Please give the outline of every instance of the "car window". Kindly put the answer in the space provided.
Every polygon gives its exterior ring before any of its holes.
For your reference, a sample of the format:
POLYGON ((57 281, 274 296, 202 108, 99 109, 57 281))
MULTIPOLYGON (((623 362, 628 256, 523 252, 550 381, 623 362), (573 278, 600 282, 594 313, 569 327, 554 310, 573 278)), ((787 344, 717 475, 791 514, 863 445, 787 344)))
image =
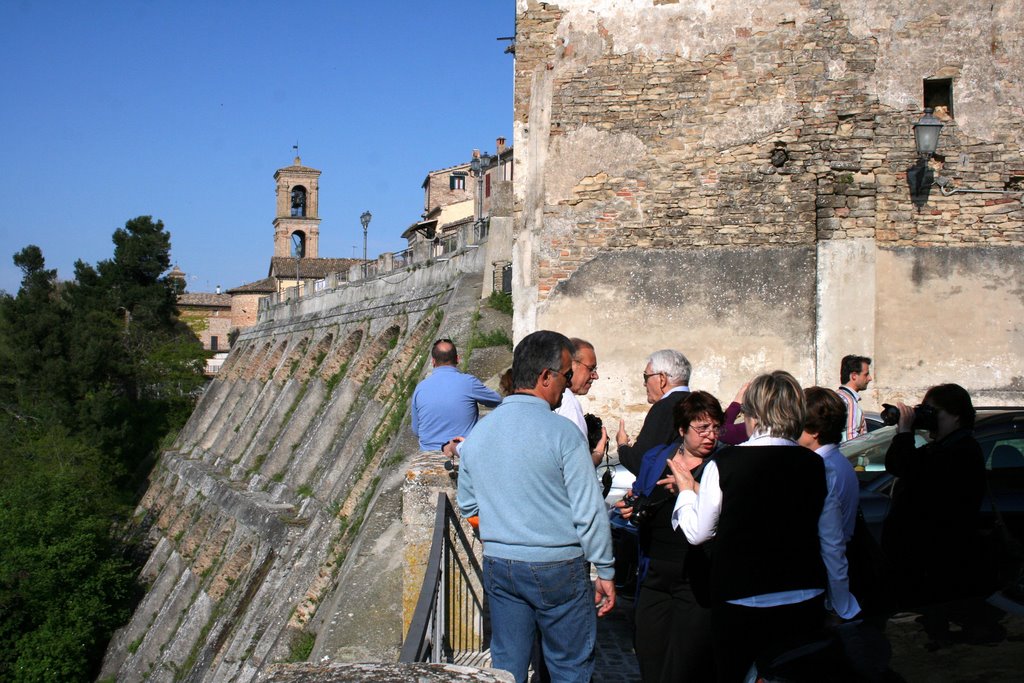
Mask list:
MULTIPOLYGON (((843 454, 853 465, 859 480, 863 483, 869 483, 885 471, 885 455, 896 432, 896 426, 884 426, 855 439, 845 442, 839 446, 843 454)), ((927 443, 926 432, 918 431, 915 435, 915 442, 918 447, 927 443)))
POLYGON ((1012 435, 993 435, 989 438, 983 439, 980 444, 985 455, 986 469, 991 470, 999 470, 1024 468, 1024 436, 1012 435))

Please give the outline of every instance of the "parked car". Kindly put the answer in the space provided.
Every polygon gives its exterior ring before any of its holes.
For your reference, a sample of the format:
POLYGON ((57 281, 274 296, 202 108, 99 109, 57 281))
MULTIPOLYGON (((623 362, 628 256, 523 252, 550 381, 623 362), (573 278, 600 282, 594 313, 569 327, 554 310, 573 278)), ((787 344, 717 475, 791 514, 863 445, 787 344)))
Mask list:
POLYGON ((609 507, 620 500, 630 491, 635 480, 635 475, 628 470, 616 459, 610 461, 609 465, 602 464, 597 467, 597 474, 600 481, 606 471, 610 471, 612 475, 612 482, 611 487, 605 497, 605 502, 609 507))
POLYGON ((869 433, 881 428, 885 425, 879 412, 871 411, 864 411, 864 416, 868 432, 869 433))
MULTIPOLYGON (((974 433, 984 455, 988 477, 989 490, 1010 531, 1018 538, 1024 539, 1024 408, 994 408, 982 407, 978 409, 974 433)), ((855 467, 860 484, 860 503, 869 526, 876 537, 880 536, 882 524, 889 511, 895 477, 885 471, 885 456, 896 429, 894 426, 885 426, 841 445, 840 449, 855 467)), ((981 511, 983 525, 990 528, 995 520, 990 499, 987 495, 982 502, 981 511)), ((926 443, 926 432, 917 432, 916 439, 918 446, 926 443)))

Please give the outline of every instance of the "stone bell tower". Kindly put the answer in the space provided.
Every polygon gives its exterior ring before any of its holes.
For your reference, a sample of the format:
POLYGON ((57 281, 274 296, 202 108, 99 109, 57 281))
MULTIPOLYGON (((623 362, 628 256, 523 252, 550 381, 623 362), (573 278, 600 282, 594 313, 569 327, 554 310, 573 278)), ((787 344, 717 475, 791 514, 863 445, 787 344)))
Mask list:
POLYGON ((274 175, 276 183, 276 216, 274 220, 274 257, 287 257, 318 258, 319 223, 318 210, 318 181, 321 171, 303 166, 300 157, 296 156, 292 165, 277 170, 274 175))

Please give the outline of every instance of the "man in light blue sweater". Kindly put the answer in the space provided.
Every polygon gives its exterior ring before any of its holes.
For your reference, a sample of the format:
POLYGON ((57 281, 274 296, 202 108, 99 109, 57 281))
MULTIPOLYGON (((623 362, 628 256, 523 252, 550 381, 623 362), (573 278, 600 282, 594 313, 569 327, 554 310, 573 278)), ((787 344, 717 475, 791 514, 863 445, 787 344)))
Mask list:
POLYGON ((512 369, 514 393, 479 423, 462 445, 457 499, 463 516, 479 515, 479 530, 484 550, 484 587, 490 603, 492 630, 491 650, 493 666, 510 671, 519 683, 525 682, 536 629, 540 629, 545 660, 553 681, 589 681, 593 672, 597 617, 606 614, 615 606, 614 564, 608 519, 587 447, 573 423, 552 412, 572 378, 572 345, 566 337, 555 332, 539 331, 525 337, 515 349, 512 369), (597 568, 596 586, 590 582, 588 560, 597 568))

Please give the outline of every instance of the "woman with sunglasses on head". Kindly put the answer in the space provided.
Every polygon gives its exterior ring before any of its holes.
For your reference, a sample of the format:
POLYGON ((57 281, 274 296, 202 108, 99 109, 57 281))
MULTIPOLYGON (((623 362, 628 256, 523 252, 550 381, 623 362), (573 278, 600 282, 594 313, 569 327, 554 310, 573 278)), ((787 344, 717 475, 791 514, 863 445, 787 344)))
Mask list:
POLYGON ((634 490, 637 502, 630 512, 638 528, 640 552, 640 587, 636 608, 635 649, 644 683, 712 681, 714 675, 710 636, 710 610, 700 605, 695 593, 706 586, 706 561, 700 548, 691 547, 683 535, 672 530, 671 519, 675 494, 666 464, 668 458, 699 478, 705 463, 717 446, 717 437, 722 425, 723 413, 720 402, 708 392, 698 391, 689 394, 674 407, 674 421, 679 438, 671 444, 650 449, 644 456, 634 490))
POLYGON ((699 486, 690 472, 671 460, 667 462, 680 493, 673 514, 673 523, 691 544, 702 544, 714 538, 710 573, 711 629, 717 681, 741 682, 757 656, 792 639, 815 633, 825 621, 826 594, 843 619, 852 617, 860 608, 849 594, 842 545, 843 522, 837 507, 824 505, 827 489, 824 462, 816 453, 798 444, 806 414, 804 394, 798 382, 787 372, 777 371, 754 378, 745 393, 742 408, 750 438, 744 444, 721 450, 705 467, 699 486), (829 575, 826 565, 837 568, 841 575, 829 575))

